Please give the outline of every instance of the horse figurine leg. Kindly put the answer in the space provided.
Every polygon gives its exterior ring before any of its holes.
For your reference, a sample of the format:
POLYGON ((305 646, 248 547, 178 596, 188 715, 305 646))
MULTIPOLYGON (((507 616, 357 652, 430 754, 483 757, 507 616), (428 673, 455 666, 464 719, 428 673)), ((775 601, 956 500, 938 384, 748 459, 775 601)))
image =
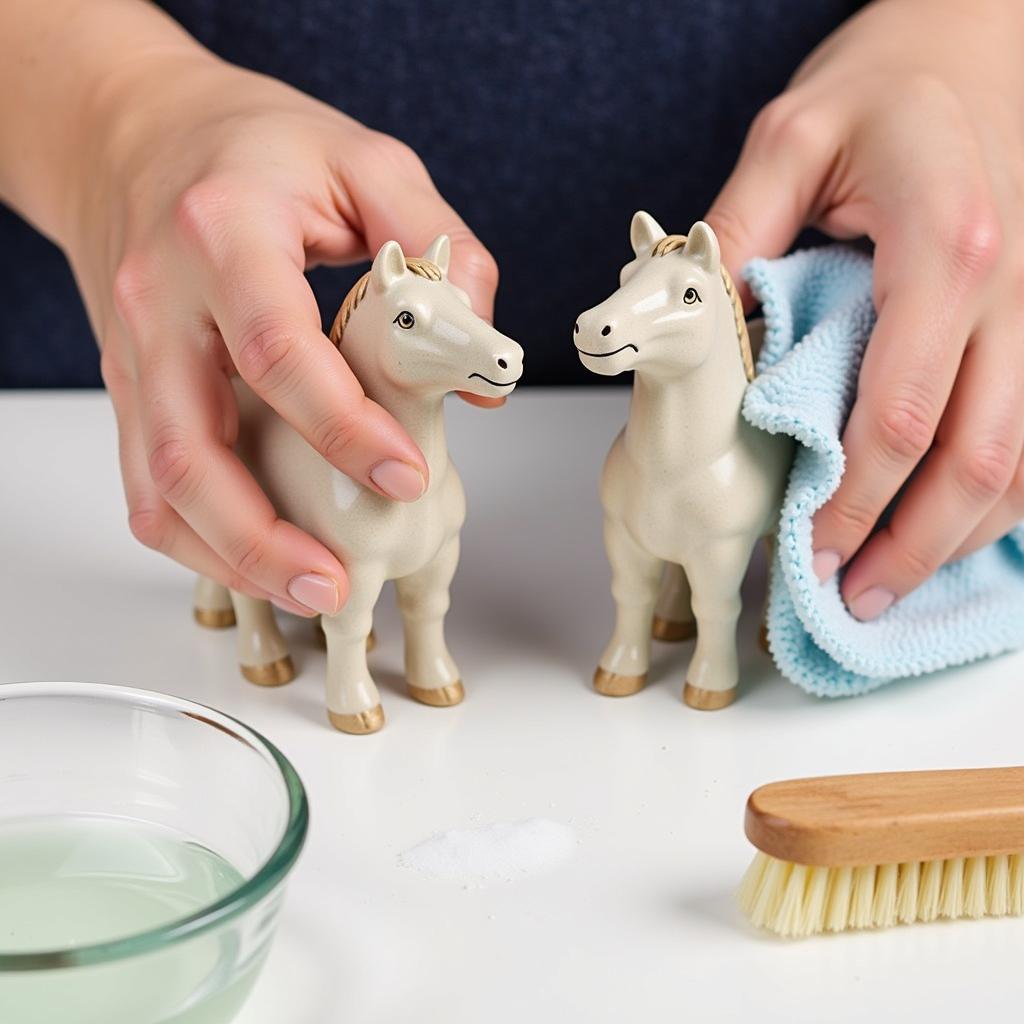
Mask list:
POLYGON ((605 544, 612 572, 612 594, 616 604, 616 621, 612 637, 600 659, 594 678, 595 690, 607 696, 628 696, 641 690, 646 682, 650 656, 652 621, 664 562, 640 548, 621 523, 609 518, 605 522, 605 544))
POLYGON ((681 566, 673 563, 666 563, 654 614, 652 629, 652 637, 663 642, 678 642, 691 639, 696 635, 696 624, 691 605, 691 591, 685 572, 681 566))
POLYGON ((736 627, 741 610, 740 587, 747 569, 754 540, 745 536, 725 539, 711 539, 685 566, 693 589, 692 602, 697 624, 697 644, 687 672, 683 698, 688 705, 699 710, 713 710, 728 706, 735 698, 739 672, 736 642, 736 627))
POLYGON ((271 604, 268 600, 259 599, 231 590, 231 599, 238 625, 238 656, 241 673, 249 681, 260 686, 277 686, 293 681, 295 674, 293 664, 285 641, 278 627, 271 604))
POLYGON ((215 629, 231 627, 235 625, 236 620, 228 588, 207 577, 198 576, 194 587, 193 613, 196 622, 203 627, 215 629))
POLYGON ((447 647, 444 635, 444 620, 450 604, 449 590, 459 557, 459 540, 457 535, 447 543, 433 560, 420 570, 396 581, 398 604, 402 616, 405 636, 405 667, 409 693, 416 701, 433 706, 450 706, 460 703, 465 695, 459 671, 447 647))
POLYGON ((372 630, 374 609, 384 581, 382 574, 364 569, 353 570, 350 566, 350 593, 346 604, 336 615, 322 617, 322 623, 327 643, 327 663, 326 686, 328 717, 332 725, 340 731, 355 735, 363 735, 376 732, 384 726, 384 714, 377 688, 370 674, 367 662, 368 641, 372 630))
MULTIPOLYGON (((323 624, 322 617, 318 616, 314 622, 314 639, 317 645, 322 649, 326 649, 327 642, 323 624)), ((371 652, 375 649, 377 641, 375 633, 372 629, 367 638, 367 653, 371 652)))

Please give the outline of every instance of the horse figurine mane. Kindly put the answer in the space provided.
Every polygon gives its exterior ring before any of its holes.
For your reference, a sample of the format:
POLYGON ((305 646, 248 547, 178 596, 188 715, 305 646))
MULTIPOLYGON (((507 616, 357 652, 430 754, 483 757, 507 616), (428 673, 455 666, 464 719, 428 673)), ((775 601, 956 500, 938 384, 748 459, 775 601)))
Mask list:
MULTIPOLYGON (((371 271, 367 271, 355 283, 346 295, 337 313, 329 334, 336 347, 340 348, 343 333, 353 313, 365 297, 370 283, 371 271)), ((429 258, 404 256, 406 269, 417 276, 430 281, 439 282, 443 280, 444 274, 440 267, 429 258)))
MULTIPOLYGON (((730 274, 724 264, 720 267, 723 285, 732 305, 736 331, 745 373, 748 381, 753 380, 755 375, 754 364, 746 319, 740 297, 730 274)), ((687 242, 687 236, 680 234, 669 234, 654 244, 650 253, 651 257, 663 257, 679 249, 683 249, 687 242)))
POLYGON ((738 677, 735 630, 740 610, 740 586, 756 541, 774 531, 791 456, 791 440, 756 430, 740 414, 743 397, 754 370, 748 331, 737 291, 721 260, 717 238, 708 224, 696 222, 687 235, 669 235, 642 210, 632 219, 630 236, 635 258, 622 269, 619 289, 603 302, 579 316, 574 328, 574 344, 585 367, 604 376, 635 371, 628 423, 611 447, 603 472, 601 491, 605 517, 605 537, 617 614, 613 634, 600 659, 593 681, 599 693, 621 697, 642 689, 647 677, 651 635, 671 641, 698 637, 683 692, 686 704, 706 710, 724 707, 734 699, 738 677))

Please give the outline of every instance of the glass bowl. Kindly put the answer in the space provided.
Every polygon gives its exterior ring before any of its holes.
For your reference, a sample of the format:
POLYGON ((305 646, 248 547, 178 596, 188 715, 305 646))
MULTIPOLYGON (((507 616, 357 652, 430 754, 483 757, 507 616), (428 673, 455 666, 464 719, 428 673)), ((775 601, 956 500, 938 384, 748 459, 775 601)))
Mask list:
POLYGON ((247 996, 269 951, 286 879, 304 843, 309 818, 305 791, 293 767, 269 742, 231 717, 192 702, 152 692, 92 683, 0 683, 0 1023, 15 1024, 221 1024, 233 1018, 247 996))

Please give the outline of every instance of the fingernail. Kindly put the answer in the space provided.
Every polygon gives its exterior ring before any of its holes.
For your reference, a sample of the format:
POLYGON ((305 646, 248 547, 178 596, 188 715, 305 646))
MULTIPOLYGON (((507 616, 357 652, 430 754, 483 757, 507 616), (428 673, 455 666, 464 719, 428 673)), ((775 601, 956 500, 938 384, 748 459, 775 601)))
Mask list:
POLYGON ((873 620, 882 614, 895 601, 895 593, 880 587, 872 587, 861 594, 850 602, 848 606, 851 613, 857 619, 863 621, 873 620))
POLYGON ((338 587, 334 580, 316 573, 306 573, 295 577, 290 580, 287 587, 288 594, 298 603, 320 614, 332 615, 337 612, 340 604, 338 587))
POLYGON ((318 614, 303 605, 283 597, 279 597, 275 595, 271 595, 267 597, 275 607, 285 612, 307 618, 311 618, 318 614))
POLYGON ((368 475, 375 485, 391 497, 401 501, 414 501, 421 497, 425 489, 425 479, 417 468, 409 464, 396 460, 386 460, 376 465, 368 475))
POLYGON ((837 571, 841 563, 841 556, 837 551, 825 549, 813 553, 812 568, 820 583, 826 583, 837 571))

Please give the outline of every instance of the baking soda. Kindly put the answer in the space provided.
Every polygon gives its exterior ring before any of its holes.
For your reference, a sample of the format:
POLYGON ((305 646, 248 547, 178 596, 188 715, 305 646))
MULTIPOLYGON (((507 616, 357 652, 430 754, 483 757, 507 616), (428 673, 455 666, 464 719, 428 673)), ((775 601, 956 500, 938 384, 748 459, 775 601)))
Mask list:
POLYGON ((570 860, 579 844, 574 831, 564 824, 541 817, 513 823, 495 823, 471 829, 449 831, 435 835, 399 855, 398 865, 431 877, 472 886, 514 881, 527 876, 551 870, 570 860))

